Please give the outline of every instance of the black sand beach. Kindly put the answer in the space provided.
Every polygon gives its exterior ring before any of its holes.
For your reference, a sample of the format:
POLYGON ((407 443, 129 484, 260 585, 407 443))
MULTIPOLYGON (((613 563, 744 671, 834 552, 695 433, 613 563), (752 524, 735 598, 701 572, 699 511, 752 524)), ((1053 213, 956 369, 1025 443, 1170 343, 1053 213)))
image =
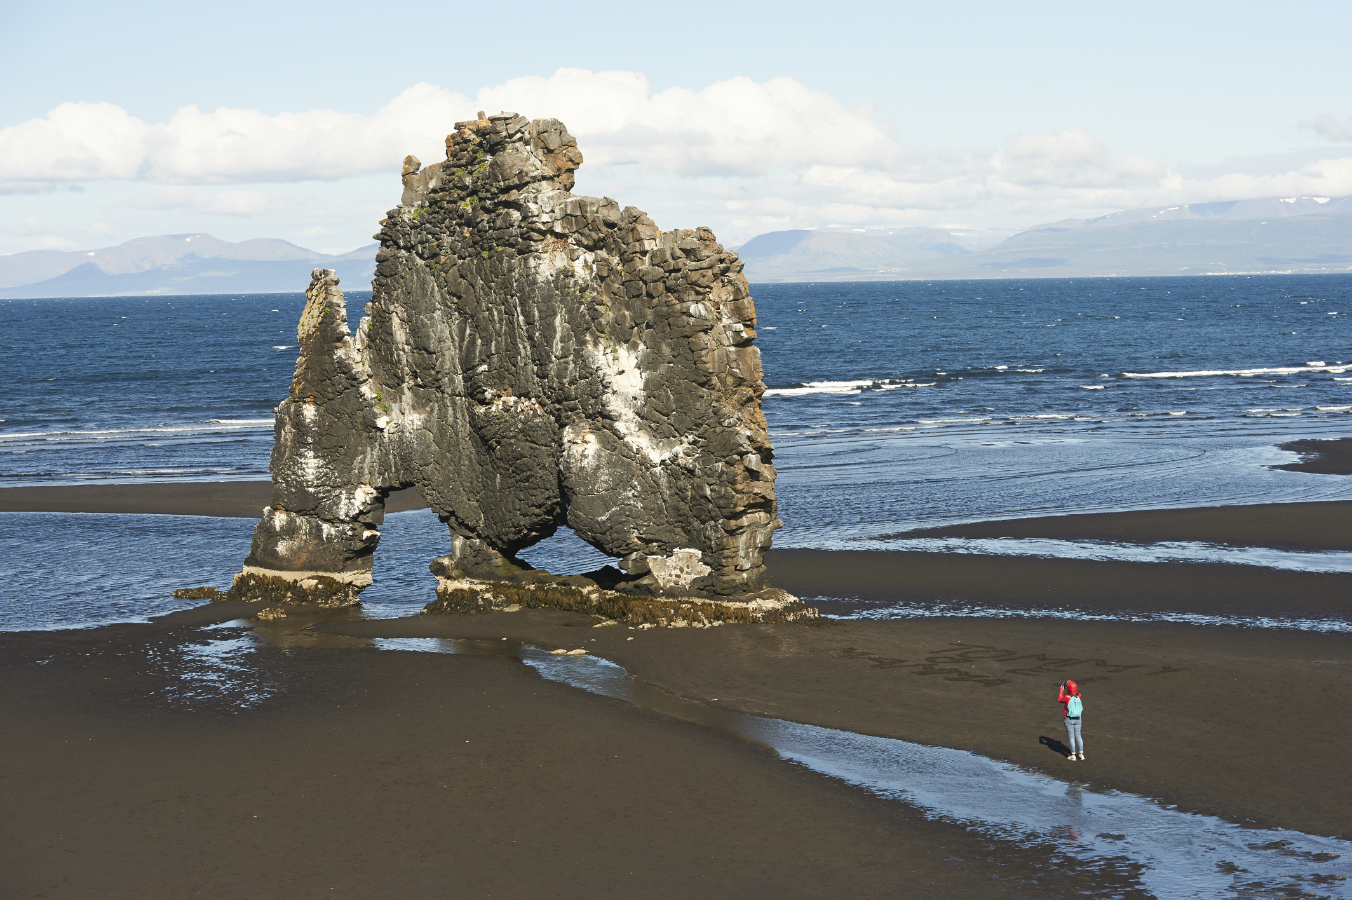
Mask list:
MULTIPOLYGON (((236 711, 227 697, 198 703, 178 695, 156 661, 201 632, 182 624, 113 627, 73 633, 6 635, 0 638, 4 703, 0 882, 5 896, 67 898, 217 897, 221 898, 344 897, 761 897, 1058 896, 1130 884, 1123 874, 1051 865, 1046 853, 1010 849, 783 762, 757 746, 546 681, 512 659, 376 652, 355 642, 289 625, 273 630, 274 649, 260 654, 260 676, 285 686, 258 708, 236 711)), ((542 628, 578 643, 591 629, 568 628, 561 615, 504 616, 454 623, 542 628)), ((217 608, 217 618, 242 612, 217 608)))
MULTIPOLYGON (((247 687, 193 698, 164 663, 174 648, 206 639, 201 627, 258 611, 233 604, 213 604, 147 625, 0 635, 0 797, 0 883, 6 896, 27 897, 538 896, 764 897, 1056 896, 1134 892, 1130 869, 1095 871, 1003 845, 783 762, 760 747, 541 679, 517 661, 499 656, 374 652, 367 638, 437 636, 588 651, 622 665, 638 680, 710 706, 980 753, 1097 788, 1115 788, 1244 823, 1348 838, 1352 786, 1342 771, 1352 693, 1352 644, 1346 635, 1177 624, 957 618, 635 631, 551 611, 364 622, 350 612, 302 613, 254 627, 264 646, 255 655, 271 696, 246 709, 247 687), (1094 711, 1086 726, 1087 761, 1065 761, 1055 686, 1068 676, 1079 680, 1094 711)), ((968 602, 1031 607, 1348 617, 1352 576, 1177 563, 1123 563, 938 554, 775 550, 768 557, 774 583, 805 597, 968 602)), ((961 527, 1047 536, 1114 535, 1111 540, 1198 540, 1304 549, 1347 549, 1352 503, 1324 503, 1063 517, 961 527)), ((62 503, 113 511, 251 515, 266 498, 236 485, 152 485, 100 491, 67 487, 62 503)), ((0 510, 44 499, 12 489, 0 493, 0 510)))
POLYGON ((1274 466, 1277 469, 1323 474, 1347 475, 1352 473, 1352 437, 1339 439, 1312 439, 1295 441, 1280 445, 1280 449, 1295 452, 1301 455, 1301 459, 1296 463, 1274 466))
POLYGON ((1345 501, 1220 506, 1109 513, 1092 513, 992 521, 914 530, 889 535, 898 538, 943 537, 984 538, 1045 538, 1078 541, 1086 540, 1137 543, 1189 541, 1296 550, 1352 550, 1352 503, 1345 501))

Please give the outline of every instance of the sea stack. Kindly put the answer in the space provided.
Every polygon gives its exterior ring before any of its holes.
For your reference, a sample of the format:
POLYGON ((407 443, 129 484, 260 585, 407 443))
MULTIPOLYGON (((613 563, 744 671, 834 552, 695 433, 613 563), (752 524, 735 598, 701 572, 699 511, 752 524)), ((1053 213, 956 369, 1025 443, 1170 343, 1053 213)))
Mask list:
POLYGON ((446 140, 447 160, 424 167, 412 156, 404 161, 402 202, 381 222, 374 295, 354 336, 349 332, 342 293, 332 270, 315 270, 298 330, 300 353, 290 394, 277 409, 272 496, 230 597, 284 602, 350 605, 369 582, 387 494, 415 486, 449 529, 446 555, 432 561, 438 596, 428 612, 475 612, 510 606, 557 606, 637 624, 706 624, 724 621, 781 621, 816 616, 797 599, 767 585, 763 556, 777 527, 773 451, 761 409, 763 385, 753 303, 740 261, 706 228, 662 232, 641 210, 570 193, 582 157, 563 123, 506 113, 458 124, 446 140), (617 560, 623 575, 563 578, 532 570, 515 555, 564 526, 617 560))

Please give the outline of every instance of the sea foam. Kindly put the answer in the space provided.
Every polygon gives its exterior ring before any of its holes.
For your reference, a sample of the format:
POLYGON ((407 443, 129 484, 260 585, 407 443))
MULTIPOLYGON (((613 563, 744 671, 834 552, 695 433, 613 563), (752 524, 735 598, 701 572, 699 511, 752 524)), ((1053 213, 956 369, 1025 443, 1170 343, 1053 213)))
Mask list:
POLYGON ((1123 372, 1123 377, 1136 379, 1151 378, 1180 378, 1225 376, 1246 377, 1265 375, 1291 375, 1316 373, 1345 374, 1350 367, 1346 365, 1308 365, 1295 366, 1218 370, 1172 371, 1145 373, 1123 372))

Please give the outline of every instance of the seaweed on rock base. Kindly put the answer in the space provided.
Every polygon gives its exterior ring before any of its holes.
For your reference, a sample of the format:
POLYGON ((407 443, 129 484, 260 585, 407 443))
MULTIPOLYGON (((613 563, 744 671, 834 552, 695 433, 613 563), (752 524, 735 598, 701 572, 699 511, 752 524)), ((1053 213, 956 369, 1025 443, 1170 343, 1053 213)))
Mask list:
POLYGON ((365 586, 319 574, 297 573, 305 577, 288 577, 284 575, 245 571, 235 576, 231 588, 221 596, 213 599, 256 601, 263 601, 271 605, 291 605, 304 604, 330 608, 340 608, 359 604, 359 591, 365 586))
POLYGON ((212 586, 201 586, 199 587, 183 588, 172 591, 171 596, 177 599, 218 601, 226 599, 224 591, 212 586))
POLYGON ((466 579, 451 580, 438 578, 437 599, 422 609, 422 614, 480 614, 517 608, 550 608, 600 617, 608 621, 631 626, 682 627, 707 627, 730 623, 778 624, 819 619, 819 612, 781 589, 768 588, 744 600, 713 600, 695 596, 679 597, 638 596, 608 590, 599 586, 572 584, 555 581, 520 583, 466 579))

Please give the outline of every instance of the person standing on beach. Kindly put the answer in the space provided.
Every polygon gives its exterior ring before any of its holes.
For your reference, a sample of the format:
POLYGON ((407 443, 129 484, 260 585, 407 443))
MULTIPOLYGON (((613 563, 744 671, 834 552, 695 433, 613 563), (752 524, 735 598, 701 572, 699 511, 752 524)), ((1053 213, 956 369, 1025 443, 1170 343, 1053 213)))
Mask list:
POLYGON ((1076 681, 1068 680, 1061 684, 1057 700, 1063 705, 1063 716, 1067 732, 1070 753, 1068 758, 1072 761, 1085 759, 1083 741, 1081 733, 1083 703, 1076 681))

